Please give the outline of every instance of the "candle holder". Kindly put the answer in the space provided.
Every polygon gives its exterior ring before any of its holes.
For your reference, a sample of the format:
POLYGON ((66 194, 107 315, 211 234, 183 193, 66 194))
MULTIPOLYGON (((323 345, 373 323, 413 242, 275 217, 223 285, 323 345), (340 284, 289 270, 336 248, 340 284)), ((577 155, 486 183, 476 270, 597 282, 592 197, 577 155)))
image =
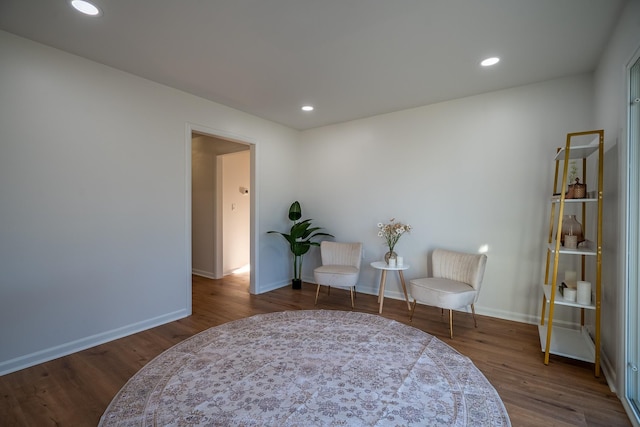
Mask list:
POLYGON ((566 236, 571 235, 577 236, 577 243, 580 243, 584 241, 584 236, 582 226, 577 220, 575 215, 564 215, 563 220, 561 226, 561 244, 565 245, 565 240, 566 236))
POLYGON ((565 288, 564 291, 563 296, 565 300, 571 302, 575 302, 577 293, 576 289, 570 288, 565 288))
POLYGON ((565 235, 564 240, 564 244, 565 248, 570 249, 577 249, 578 241, 578 236, 574 235, 565 235))
POLYGON ((591 283, 586 281, 577 281, 577 303, 584 305, 591 305, 591 283))

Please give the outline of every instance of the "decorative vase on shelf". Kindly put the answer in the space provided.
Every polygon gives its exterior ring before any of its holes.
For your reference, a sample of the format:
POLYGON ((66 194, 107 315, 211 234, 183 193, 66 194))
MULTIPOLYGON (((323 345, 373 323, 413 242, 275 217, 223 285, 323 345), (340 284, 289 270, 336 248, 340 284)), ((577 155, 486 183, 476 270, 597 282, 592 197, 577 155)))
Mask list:
POLYGON ((568 199, 581 199, 586 197, 586 184, 580 183, 580 178, 575 178, 575 182, 568 185, 568 191, 566 197, 568 199))
POLYGON ((393 251, 387 251, 384 257, 386 263, 389 264, 389 260, 391 259, 395 259, 397 258, 397 254, 393 251))
POLYGON ((584 238, 582 226, 577 220, 575 215, 564 215, 561 228, 561 244, 565 244, 564 240, 566 235, 573 235, 577 236, 577 242, 578 244, 584 241, 584 238))

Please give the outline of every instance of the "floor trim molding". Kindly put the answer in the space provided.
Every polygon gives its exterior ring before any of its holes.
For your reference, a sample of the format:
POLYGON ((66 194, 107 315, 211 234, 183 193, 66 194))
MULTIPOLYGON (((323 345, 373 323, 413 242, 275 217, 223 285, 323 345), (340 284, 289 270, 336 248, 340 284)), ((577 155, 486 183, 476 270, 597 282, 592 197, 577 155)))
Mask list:
POLYGON ((115 329, 83 338, 56 346, 41 350, 12 359, 0 363, 0 376, 4 375, 42 363, 46 362, 114 340, 127 336, 161 325, 189 316, 191 314, 185 309, 138 322, 115 329))

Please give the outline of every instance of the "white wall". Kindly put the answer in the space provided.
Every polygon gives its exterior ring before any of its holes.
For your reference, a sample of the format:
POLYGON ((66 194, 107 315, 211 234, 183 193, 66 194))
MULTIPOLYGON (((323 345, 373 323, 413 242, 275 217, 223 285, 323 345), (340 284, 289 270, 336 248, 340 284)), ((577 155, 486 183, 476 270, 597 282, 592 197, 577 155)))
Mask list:
MULTIPOLYGON (((392 217, 415 226, 412 233, 402 238, 396 249, 411 266, 407 279, 428 274, 426 256, 436 246, 472 251, 488 244, 488 261, 483 290, 477 305, 478 313, 534 323, 538 322, 548 217, 548 197, 552 181, 552 156, 568 132, 604 127, 609 141, 619 133, 622 106, 610 90, 620 91, 622 57, 630 55, 628 41, 637 39, 638 1, 632 1, 611 47, 606 51, 595 81, 597 106, 594 102, 592 75, 575 76, 360 120, 300 133, 237 111, 0 31, 0 244, 0 374, 23 367, 187 315, 190 310, 190 135, 186 135, 187 124, 255 144, 256 177, 251 189, 256 198, 252 279, 259 293, 289 284, 291 267, 288 249, 279 236, 265 234, 265 230, 288 230, 287 210, 292 200, 301 200, 304 215, 343 241, 363 241, 366 266, 386 252, 375 225, 392 217)), ((374 270, 365 266, 358 289, 375 293, 379 278, 374 270)), ((303 279, 312 281, 312 268, 319 263, 316 250, 306 258, 303 279)), ((388 295, 399 297, 398 281, 389 275, 388 295)))
POLYGON ((217 155, 215 144, 209 136, 194 136, 192 140, 192 161, 191 165, 192 171, 192 267, 194 274, 212 278, 216 277, 215 249, 216 207, 216 159, 217 155))
POLYGON ((625 324, 625 293, 626 255, 625 237, 627 233, 625 225, 627 183, 627 110, 629 98, 628 77, 627 67, 640 48, 640 0, 632 0, 627 4, 605 51, 600 60, 594 79, 595 121, 598 127, 604 129, 607 148, 605 168, 605 192, 603 263, 602 345, 605 358, 604 362, 610 365, 607 370, 608 375, 612 375, 620 393, 625 389, 623 385, 626 365, 624 352, 625 324))
MULTIPOLYGON (((305 217, 310 217, 342 241, 360 241, 364 243, 365 258, 358 288, 364 292, 377 293, 378 273, 369 266, 370 262, 381 259, 386 249, 381 239, 377 237, 377 224, 393 217, 414 227, 410 234, 401 238, 396 250, 412 268, 404 273, 407 280, 428 274, 427 255, 436 247, 474 252, 488 244, 488 261, 482 290, 476 308, 479 313, 533 323, 539 320, 549 212, 548 202, 553 182, 553 157, 557 147, 564 145, 566 133, 590 129, 592 113, 592 79, 590 75, 581 75, 452 101, 317 129, 304 132, 300 158, 306 168, 300 175, 299 197, 305 217)), ((312 281, 312 268, 319 263, 317 251, 305 260, 304 279, 312 281)), ((387 295, 400 297, 399 283, 395 275, 388 275, 387 295)))
POLYGON ((263 232, 286 224, 286 207, 295 197, 295 185, 298 133, 284 127, 81 58, 0 31, 0 251, 0 373, 8 372, 190 314, 190 142, 189 123, 255 144, 258 221, 255 227, 255 272, 259 292, 286 284, 290 276, 282 261, 287 259, 287 249, 263 232))
POLYGON ((222 205, 223 227, 223 274, 228 274, 249 264, 250 236, 249 230, 250 222, 250 193, 244 194, 240 193, 240 187, 250 189, 250 151, 245 151, 221 156, 223 183, 223 201, 222 205))

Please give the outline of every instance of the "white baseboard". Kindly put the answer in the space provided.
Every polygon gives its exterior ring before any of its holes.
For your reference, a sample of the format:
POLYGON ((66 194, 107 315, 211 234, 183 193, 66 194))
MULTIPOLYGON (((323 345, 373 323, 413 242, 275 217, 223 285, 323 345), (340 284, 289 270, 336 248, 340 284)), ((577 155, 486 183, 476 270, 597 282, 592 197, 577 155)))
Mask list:
POLYGON ((640 427, 640 414, 636 410, 629 402, 627 398, 623 396, 621 397, 619 396, 622 403, 624 409, 628 416, 633 427, 640 427))
POLYGON ((617 384, 617 375, 605 353, 601 349, 600 356, 600 362, 601 370, 609 386, 611 391, 617 395, 622 401, 624 397, 619 395, 616 384, 617 384))
MULTIPOLYGON (((288 286, 291 286, 291 280, 289 280, 285 282, 276 282, 269 284, 261 286, 259 290, 257 290, 257 293, 260 294, 272 291, 281 288, 288 286)), ((306 280, 303 281, 306 282, 306 280)))
MULTIPOLYGON (((476 304, 475 307, 476 314, 483 315, 500 319, 513 321, 521 323, 534 324, 539 324, 539 317, 536 315, 525 315, 525 314, 483 307, 476 304)), ((357 292, 377 296, 378 292, 378 285, 365 286, 360 284, 356 288, 357 292)), ((404 300, 405 298, 403 293, 399 290, 393 290, 385 289, 385 298, 400 300, 404 300)), ((302 281, 309 283, 316 283, 312 277, 305 277, 302 281)), ((568 326, 574 324, 566 324, 568 326)))
POLYGON ((127 336, 161 325, 189 316, 191 313, 184 309, 115 329, 83 338, 53 347, 5 361, 0 363, 0 376, 7 374, 42 363, 49 361, 111 341, 127 336))
POLYGON ((195 275, 211 279, 217 279, 213 273, 201 270, 196 269, 192 269, 192 274, 195 275))
MULTIPOLYGON (((476 314, 512 321, 529 324, 535 325, 539 324, 540 320, 539 315, 528 315, 509 311, 499 310, 484 307, 476 304, 475 307, 476 314)), ((554 324, 558 323, 557 320, 554 324)))

